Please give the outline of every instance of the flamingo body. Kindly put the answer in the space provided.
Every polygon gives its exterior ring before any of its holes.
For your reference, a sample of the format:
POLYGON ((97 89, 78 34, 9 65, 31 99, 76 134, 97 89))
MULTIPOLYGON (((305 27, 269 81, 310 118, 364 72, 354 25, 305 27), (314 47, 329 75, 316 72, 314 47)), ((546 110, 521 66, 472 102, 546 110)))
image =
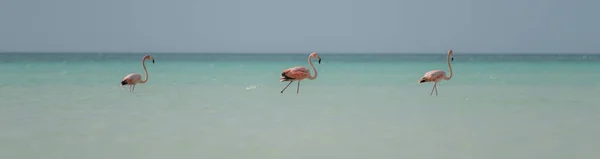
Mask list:
POLYGON ((420 83, 429 82, 436 82, 436 83, 440 81, 446 77, 446 72, 441 70, 434 70, 426 72, 420 82, 420 83))
POLYGON ((301 66, 297 66, 285 70, 282 72, 282 76, 280 80, 280 82, 289 81, 300 81, 310 76, 310 71, 307 67, 301 66))
POLYGON ((133 74, 129 74, 124 77, 121 83, 123 85, 135 85, 139 83, 143 82, 142 79, 142 75, 138 73, 131 73, 133 74))

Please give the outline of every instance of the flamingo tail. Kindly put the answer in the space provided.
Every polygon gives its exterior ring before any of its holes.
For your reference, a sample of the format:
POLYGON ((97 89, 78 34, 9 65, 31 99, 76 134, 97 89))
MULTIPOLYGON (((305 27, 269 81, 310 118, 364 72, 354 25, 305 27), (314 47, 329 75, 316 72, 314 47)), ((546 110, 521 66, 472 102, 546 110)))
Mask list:
POLYGON ((283 72, 281 76, 282 76, 280 82, 289 81, 295 79, 293 78, 292 78, 286 75, 286 72, 283 72))

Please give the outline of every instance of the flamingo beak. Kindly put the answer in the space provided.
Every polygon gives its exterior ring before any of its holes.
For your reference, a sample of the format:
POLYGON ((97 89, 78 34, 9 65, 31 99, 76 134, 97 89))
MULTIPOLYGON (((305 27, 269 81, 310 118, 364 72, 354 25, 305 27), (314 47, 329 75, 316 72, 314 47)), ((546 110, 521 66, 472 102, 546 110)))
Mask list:
POLYGON ((453 61, 454 57, 451 57, 451 61, 453 61))
POLYGON ((423 78, 418 82, 420 83, 424 83, 425 82, 425 78, 423 78))
POLYGON ((319 58, 318 61, 319 65, 321 62, 321 58, 319 58))
POLYGON ((152 63, 155 63, 155 60, 153 58, 152 63))

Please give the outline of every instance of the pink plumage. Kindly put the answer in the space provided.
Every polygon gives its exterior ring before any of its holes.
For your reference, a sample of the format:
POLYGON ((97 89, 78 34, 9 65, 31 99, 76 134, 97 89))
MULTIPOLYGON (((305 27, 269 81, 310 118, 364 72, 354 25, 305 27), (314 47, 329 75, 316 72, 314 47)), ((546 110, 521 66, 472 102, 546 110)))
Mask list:
POLYGON ((282 76, 280 80, 280 82, 288 81, 293 80, 302 80, 310 76, 310 70, 307 68, 303 66, 297 66, 285 70, 282 72, 282 76))
POLYGON ((434 70, 426 72, 424 76, 422 77, 424 78, 426 82, 438 82, 445 78, 446 76, 446 72, 441 70, 434 70))

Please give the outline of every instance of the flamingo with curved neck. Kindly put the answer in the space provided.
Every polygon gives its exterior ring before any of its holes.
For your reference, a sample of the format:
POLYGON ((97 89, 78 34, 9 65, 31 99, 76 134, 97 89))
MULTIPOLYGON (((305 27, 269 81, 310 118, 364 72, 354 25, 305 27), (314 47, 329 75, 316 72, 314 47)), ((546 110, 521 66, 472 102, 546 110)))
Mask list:
POLYGON ((432 82, 434 83, 430 96, 432 96, 434 89, 436 93, 436 97, 438 94, 437 87, 437 83, 441 81, 442 80, 449 80, 451 79, 453 74, 452 72, 451 61, 453 61, 454 57, 453 56, 453 50, 449 49, 451 50, 448 51, 447 62, 449 68, 450 76, 446 76, 446 72, 445 72, 441 70, 433 70, 425 73, 425 74, 419 81, 419 83, 432 82))
POLYGON ((135 85, 138 84, 143 84, 147 82, 149 78, 148 72, 146 67, 145 62, 147 60, 152 60, 152 63, 156 62, 155 61, 153 57, 149 55, 145 55, 142 59, 142 64, 145 74, 145 79, 142 80, 142 78, 141 74, 137 73, 132 73, 125 76, 121 82, 121 87, 126 86, 124 85, 129 85, 130 89, 130 92, 133 92, 135 89, 135 85))
POLYGON ((321 59, 319 55, 315 52, 313 52, 309 55, 308 59, 308 63, 312 68, 315 74, 312 76, 309 69, 303 66, 297 66, 284 70, 281 75, 280 82, 289 81, 288 85, 287 85, 282 89, 280 93, 283 93, 289 86, 292 82, 297 81, 298 84, 297 89, 297 93, 298 95, 299 91, 300 82, 305 79, 314 80, 318 77, 318 73, 315 67, 312 62, 313 58, 317 59, 319 64, 321 63, 321 59))

